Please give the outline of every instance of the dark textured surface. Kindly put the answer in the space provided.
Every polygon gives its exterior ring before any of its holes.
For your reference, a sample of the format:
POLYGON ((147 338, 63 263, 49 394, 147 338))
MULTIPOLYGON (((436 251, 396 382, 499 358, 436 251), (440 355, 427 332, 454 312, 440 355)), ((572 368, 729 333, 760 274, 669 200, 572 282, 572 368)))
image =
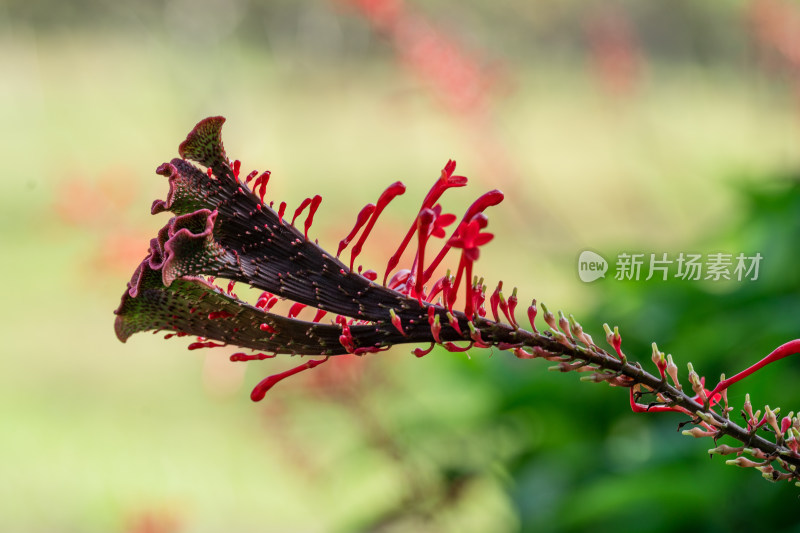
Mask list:
MULTIPOLYGON (((261 200, 238 178, 238 164, 230 165, 221 142, 222 116, 202 120, 179 147, 180 154, 207 167, 205 171, 180 158, 160 166, 156 172, 170 179, 167 199, 154 201, 152 213, 171 211, 174 215, 152 241, 149 255, 138 268, 117 312, 116 331, 123 340, 138 330, 163 329, 209 338, 243 347, 276 352, 331 355, 348 352, 339 339, 343 332, 341 324, 314 324, 269 313, 245 303, 207 283, 202 276, 214 276, 242 282, 280 297, 358 321, 350 327, 353 348, 370 350, 406 342, 433 342, 428 310, 432 306, 442 326, 440 336, 441 341, 470 340, 466 315, 453 310, 459 329, 451 327, 445 309, 384 287, 358 274, 310 240, 261 200), (269 335, 258 328, 264 322, 276 331, 269 335), (232 315, 208 319, 209 315, 222 312, 232 315), (402 333, 392 321, 392 312, 403 329, 402 333)), ((481 319, 474 320, 485 340, 513 342, 513 329, 481 319)))

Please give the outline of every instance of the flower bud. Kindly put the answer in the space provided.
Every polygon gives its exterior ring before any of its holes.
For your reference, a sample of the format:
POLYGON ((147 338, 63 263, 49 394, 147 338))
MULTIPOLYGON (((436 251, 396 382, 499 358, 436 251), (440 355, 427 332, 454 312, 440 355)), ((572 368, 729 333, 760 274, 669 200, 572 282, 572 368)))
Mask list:
POLYGON ((543 303, 541 303, 541 308, 544 313, 543 317, 545 321, 552 330, 558 332, 558 327, 556 323, 555 315, 548 310, 547 306, 543 303))
POLYGON ((667 357, 666 372, 670 377, 673 383, 678 390, 682 390, 682 387, 679 382, 678 369, 673 360, 671 354, 668 354, 667 357))

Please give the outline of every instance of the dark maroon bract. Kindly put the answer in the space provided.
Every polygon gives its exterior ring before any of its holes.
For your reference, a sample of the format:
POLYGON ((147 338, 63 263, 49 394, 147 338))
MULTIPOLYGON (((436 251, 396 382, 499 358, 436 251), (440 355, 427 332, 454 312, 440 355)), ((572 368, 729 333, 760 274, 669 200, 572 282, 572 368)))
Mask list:
MULTIPOLYGON (((517 328, 484 319, 481 302, 486 289, 472 278, 472 265, 478 257, 478 247, 490 241, 492 234, 477 232, 488 224, 483 210, 502 201, 502 193, 493 190, 477 199, 438 250, 431 264, 425 265, 426 249, 437 238, 446 238, 445 228, 455 223, 456 215, 444 213, 438 201, 448 188, 466 186, 467 178, 454 174, 455 162, 449 160, 421 204, 419 214, 388 263, 383 284, 376 283, 377 275, 373 270, 353 272, 356 259, 382 211, 406 188, 400 181, 389 186, 374 204, 369 204, 359 212, 352 232, 340 242, 335 258, 307 237, 322 198, 317 195, 302 202, 289 222, 281 218, 287 207, 283 201, 277 213, 265 200, 270 173, 251 172, 242 182, 239 161, 228 161, 221 139, 222 116, 201 121, 178 148, 182 158, 161 165, 156 172, 168 178, 170 187, 166 200, 155 200, 151 210, 154 214, 169 210, 175 215, 151 242, 149 254, 136 271, 116 313, 116 334, 123 342, 136 331, 161 330, 199 337, 191 348, 233 345, 263 352, 327 356, 349 353, 363 354, 381 351, 395 344, 433 342, 461 351, 452 341, 474 342, 469 329, 481 330, 481 345, 517 342, 517 328), (455 276, 431 279, 450 248, 462 248, 462 256, 455 276), (242 282, 264 291, 254 306, 239 299, 232 292, 234 282, 242 282), (410 268, 395 269, 416 233, 417 252, 410 268), (286 316, 269 312, 279 298, 296 302, 286 316), (307 305, 317 309, 313 322, 296 319, 298 312, 307 305), (453 309, 464 278, 463 310, 453 309), (231 280, 225 291, 213 283, 214 277, 231 280), (338 259, 353 240, 348 265, 338 259), (303 221, 302 232, 294 226, 303 221)), ((553 340, 542 336, 541 342, 552 344, 553 340)), ((253 359, 237 354, 234 360, 253 359)))

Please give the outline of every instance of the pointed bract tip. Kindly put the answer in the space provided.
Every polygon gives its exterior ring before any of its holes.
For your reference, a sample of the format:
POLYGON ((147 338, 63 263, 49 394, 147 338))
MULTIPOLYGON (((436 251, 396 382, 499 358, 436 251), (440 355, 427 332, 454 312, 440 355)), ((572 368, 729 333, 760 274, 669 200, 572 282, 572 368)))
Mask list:
POLYGON ((221 129, 226 119, 221 116, 213 116, 204 119, 197 123, 185 140, 179 146, 178 150, 181 157, 195 161, 207 167, 212 167, 220 163, 228 163, 221 139, 221 129))

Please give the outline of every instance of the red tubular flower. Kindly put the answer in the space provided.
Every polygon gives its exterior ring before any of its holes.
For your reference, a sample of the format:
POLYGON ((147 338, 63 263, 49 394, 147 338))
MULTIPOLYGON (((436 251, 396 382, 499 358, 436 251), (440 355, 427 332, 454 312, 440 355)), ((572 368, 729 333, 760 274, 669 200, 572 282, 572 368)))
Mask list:
POLYGON ((449 241, 451 247, 463 249, 463 254, 468 260, 473 262, 478 260, 479 256, 479 247, 489 242, 493 239, 494 235, 490 233, 481 233, 479 220, 473 218, 469 223, 462 227, 461 231, 449 241))
MULTIPOLYGON (((441 215, 441 205, 437 210, 434 205, 446 190, 452 187, 461 187, 467 185, 467 178, 463 176, 454 176, 453 173, 456 166, 456 162, 449 159, 441 173, 440 179, 435 183, 424 199, 418 215, 417 223, 412 225, 403 239, 396 252, 389 260, 384 278, 384 285, 390 272, 397 266, 402 255, 414 234, 418 230, 419 218, 422 217, 424 212, 433 208, 434 214, 434 220, 438 219, 441 215)), ((444 217, 432 231, 431 234, 440 238, 445 236, 443 228, 455 221, 455 215, 444 215, 444 217)), ((417 277, 422 280, 422 275, 417 277)), ((427 241, 427 234, 425 237, 427 241)))

